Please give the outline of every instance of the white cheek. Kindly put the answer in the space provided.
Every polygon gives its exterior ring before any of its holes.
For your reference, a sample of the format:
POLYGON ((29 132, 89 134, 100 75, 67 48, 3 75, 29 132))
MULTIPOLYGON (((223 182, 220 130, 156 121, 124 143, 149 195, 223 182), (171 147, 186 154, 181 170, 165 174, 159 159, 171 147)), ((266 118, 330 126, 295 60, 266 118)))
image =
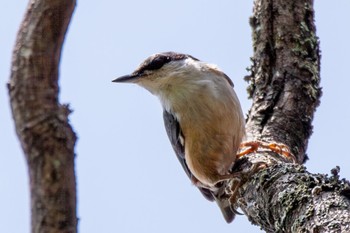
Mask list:
POLYGON ((144 88, 150 92, 154 95, 158 95, 159 87, 159 83, 155 81, 151 80, 149 80, 145 78, 145 79, 139 82, 138 84, 142 87, 144 88))

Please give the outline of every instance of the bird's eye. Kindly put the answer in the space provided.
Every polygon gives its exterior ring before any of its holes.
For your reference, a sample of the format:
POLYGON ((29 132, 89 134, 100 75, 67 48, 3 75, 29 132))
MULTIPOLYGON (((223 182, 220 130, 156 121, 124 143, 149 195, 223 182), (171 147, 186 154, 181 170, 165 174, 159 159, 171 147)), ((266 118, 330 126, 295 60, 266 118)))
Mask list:
POLYGON ((146 69, 149 70, 155 70, 159 69, 167 63, 170 62, 170 57, 168 56, 159 56, 155 58, 151 61, 150 62, 147 66, 146 69))

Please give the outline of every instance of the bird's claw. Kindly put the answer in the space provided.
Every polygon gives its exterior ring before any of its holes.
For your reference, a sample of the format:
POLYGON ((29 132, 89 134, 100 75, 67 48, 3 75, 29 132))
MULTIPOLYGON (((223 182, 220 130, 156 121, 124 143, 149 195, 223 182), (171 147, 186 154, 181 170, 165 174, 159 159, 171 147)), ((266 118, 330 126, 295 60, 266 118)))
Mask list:
POLYGON ((290 151, 289 147, 284 144, 280 143, 272 142, 272 143, 260 141, 247 141, 249 142, 245 142, 241 143, 240 147, 240 151, 237 155, 238 158, 247 155, 251 153, 256 153, 259 148, 268 149, 282 156, 288 160, 293 162, 296 163, 297 161, 295 157, 290 151))

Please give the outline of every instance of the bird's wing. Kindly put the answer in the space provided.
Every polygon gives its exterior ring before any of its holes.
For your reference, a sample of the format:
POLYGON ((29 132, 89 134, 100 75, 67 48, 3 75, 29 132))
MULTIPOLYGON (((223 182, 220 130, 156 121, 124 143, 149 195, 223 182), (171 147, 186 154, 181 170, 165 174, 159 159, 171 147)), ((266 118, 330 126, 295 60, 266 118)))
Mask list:
MULTIPOLYGON (((194 178, 186 163, 184 146, 181 142, 180 136, 184 139, 184 137, 182 134, 181 129, 179 123, 172 113, 167 112, 169 111, 164 110, 163 115, 164 122, 167 134, 174 150, 177 156, 177 157, 186 173, 191 180, 195 179, 194 178)), ((204 196, 204 197, 209 200, 213 202, 214 198, 212 191, 208 189, 200 187, 198 187, 200 191, 204 196)))
MULTIPOLYGON (((193 175, 189 169, 186 163, 185 156, 185 152, 183 142, 185 141, 179 123, 172 113, 167 112, 169 111, 164 110, 163 115, 165 126, 169 139, 176 154, 178 159, 186 173, 191 180, 195 179, 193 175), (181 140, 181 136, 182 138, 184 140, 181 140)), ((198 187, 198 188, 205 198, 211 201, 216 201, 220 208, 223 215, 225 219, 228 223, 232 222, 237 212, 231 208, 231 205, 228 199, 220 199, 210 190, 202 187, 198 187)))

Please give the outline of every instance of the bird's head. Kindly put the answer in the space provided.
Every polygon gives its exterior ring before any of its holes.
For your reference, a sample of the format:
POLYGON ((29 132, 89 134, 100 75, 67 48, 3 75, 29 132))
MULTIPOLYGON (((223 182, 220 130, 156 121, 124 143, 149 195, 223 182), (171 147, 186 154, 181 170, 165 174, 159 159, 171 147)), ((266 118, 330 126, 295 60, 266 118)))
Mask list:
POLYGON ((187 87, 190 88, 192 84, 198 81, 202 81, 205 79, 209 79, 213 76, 208 74, 212 73, 226 76, 230 84, 232 84, 226 75, 219 71, 216 66, 202 62, 190 55, 171 52, 157 53, 149 57, 142 63, 139 66, 133 73, 118 78, 112 81, 114 82, 121 83, 135 83, 145 88, 154 94, 158 95, 162 92, 170 89, 175 90, 179 88, 187 87))

